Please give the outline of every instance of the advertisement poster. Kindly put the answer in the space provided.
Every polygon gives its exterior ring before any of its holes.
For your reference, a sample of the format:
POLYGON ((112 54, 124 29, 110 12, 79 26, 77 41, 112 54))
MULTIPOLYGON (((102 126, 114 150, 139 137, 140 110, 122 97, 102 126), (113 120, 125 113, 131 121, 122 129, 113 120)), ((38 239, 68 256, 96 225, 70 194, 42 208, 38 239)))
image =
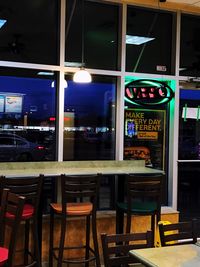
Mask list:
POLYGON ((137 160, 144 159, 146 166, 153 167, 159 169, 164 169, 165 155, 165 142, 166 112, 165 110, 135 109, 125 109, 125 116, 124 151, 124 159, 128 160, 131 159, 137 160))
POLYGON ((5 112, 8 113, 21 113, 22 111, 22 97, 20 96, 6 96, 5 108, 5 112))

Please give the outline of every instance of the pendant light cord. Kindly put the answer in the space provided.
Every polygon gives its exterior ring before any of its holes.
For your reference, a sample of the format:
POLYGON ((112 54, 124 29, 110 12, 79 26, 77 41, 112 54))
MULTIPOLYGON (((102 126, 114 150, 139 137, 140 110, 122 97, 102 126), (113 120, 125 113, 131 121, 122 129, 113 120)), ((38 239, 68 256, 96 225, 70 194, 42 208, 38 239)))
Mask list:
POLYGON ((84 25, 85 27, 84 22, 84 0, 82 0, 82 23, 81 32, 82 30, 81 35, 82 49, 81 54, 82 52, 81 63, 82 69, 84 66, 84 25))

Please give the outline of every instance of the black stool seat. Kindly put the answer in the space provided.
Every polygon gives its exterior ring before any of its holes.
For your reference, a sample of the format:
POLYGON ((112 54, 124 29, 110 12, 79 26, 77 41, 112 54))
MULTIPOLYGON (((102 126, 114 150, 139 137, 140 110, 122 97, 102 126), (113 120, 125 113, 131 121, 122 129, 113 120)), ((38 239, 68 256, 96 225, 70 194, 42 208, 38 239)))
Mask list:
POLYGON ((51 210, 50 225, 50 236, 49 259, 49 266, 52 267, 53 265, 53 258, 57 259, 57 266, 61 267, 62 263, 66 263, 77 264, 85 263, 85 266, 88 266, 89 262, 96 261, 96 266, 100 267, 100 263, 98 245, 97 239, 96 220, 97 199, 99 187, 99 181, 100 175, 91 175, 73 176, 61 175, 62 203, 51 203, 50 206, 51 210), (86 219, 86 243, 78 246, 65 246, 65 235, 68 236, 67 229, 67 218, 72 216, 84 216, 86 219), (61 225, 60 240, 58 248, 54 246, 54 215, 60 216, 61 220, 61 225), (64 257, 64 250, 72 250, 76 250, 85 249, 85 257, 77 259, 64 257), (92 220, 92 233, 93 237, 94 249, 90 246, 90 217, 92 220))

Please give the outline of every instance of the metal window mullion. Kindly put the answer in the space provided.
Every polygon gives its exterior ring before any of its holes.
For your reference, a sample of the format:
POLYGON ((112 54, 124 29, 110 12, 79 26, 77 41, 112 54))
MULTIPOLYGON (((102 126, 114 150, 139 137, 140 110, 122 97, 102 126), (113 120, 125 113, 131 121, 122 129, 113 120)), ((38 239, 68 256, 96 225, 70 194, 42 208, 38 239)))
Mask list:
POLYGON ((56 157, 58 161, 63 161, 63 145, 64 117, 64 84, 63 82, 65 77, 64 72, 65 52, 65 28, 66 0, 61 0, 60 13, 60 64, 60 71, 58 76, 57 97, 57 102, 56 131, 56 137, 57 142, 56 157))
POLYGON ((123 160, 124 140, 124 97, 125 71, 126 50, 126 27, 127 9, 127 5, 123 3, 122 8, 122 13, 121 42, 121 75, 118 79, 117 86, 117 99, 116 120, 116 147, 115 156, 116 160, 123 160))
MULTIPOLYGON (((172 192, 172 193, 171 200, 172 207, 177 210, 178 190, 178 153, 179 133, 179 97, 180 93, 179 86, 179 79, 180 55, 180 40, 181 20, 181 12, 177 12, 177 17, 176 38, 176 62, 175 67, 176 67, 175 71, 176 79, 175 102, 174 116, 173 127, 173 149, 172 156, 173 154, 172 173, 172 178, 173 176, 171 188, 169 188, 168 192, 172 192)), ((169 185, 170 187, 170 182, 169 185)))

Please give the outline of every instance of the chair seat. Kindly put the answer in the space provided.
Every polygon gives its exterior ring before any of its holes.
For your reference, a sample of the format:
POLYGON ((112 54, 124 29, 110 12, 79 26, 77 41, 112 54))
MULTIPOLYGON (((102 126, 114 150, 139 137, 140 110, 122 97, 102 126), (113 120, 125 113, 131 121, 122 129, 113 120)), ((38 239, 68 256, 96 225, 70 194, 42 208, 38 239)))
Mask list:
MULTIPOLYGON (((33 205, 29 204, 25 204, 24 207, 22 215, 22 220, 30 219, 33 215, 34 213, 34 209, 33 205)), ((7 219, 8 218, 13 218, 14 216, 14 215, 8 212, 6 214, 7 219)))
MULTIPOLYGON (((132 213, 139 214, 143 214, 154 213, 155 210, 157 210, 157 203, 154 201, 147 201, 143 202, 136 202, 132 203, 131 210, 132 213)), ((117 206, 126 213, 128 209, 127 205, 128 204, 123 202, 119 202, 118 201, 117 206)))
MULTIPOLYGON (((91 214, 93 208, 93 204, 89 202, 84 202, 86 203, 67 203, 66 210, 67 215, 76 216, 87 215, 91 214)), ((62 204, 58 203, 51 203, 50 205, 56 213, 62 213, 62 204)))
POLYGON ((3 266, 6 262, 8 259, 8 249, 3 247, 0 247, 0 266, 3 266))

